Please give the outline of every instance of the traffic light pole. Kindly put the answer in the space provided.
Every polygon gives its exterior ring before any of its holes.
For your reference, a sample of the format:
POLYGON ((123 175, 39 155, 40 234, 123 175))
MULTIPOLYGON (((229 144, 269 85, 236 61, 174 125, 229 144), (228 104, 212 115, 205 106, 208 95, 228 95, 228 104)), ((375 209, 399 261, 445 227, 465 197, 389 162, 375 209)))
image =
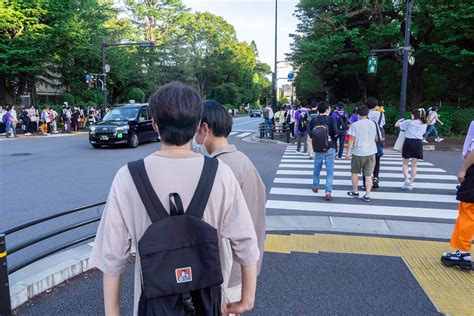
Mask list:
POLYGON ((406 106, 407 83, 408 71, 408 62, 410 46, 411 22, 411 17, 413 5, 412 0, 406 0, 407 8, 406 16, 405 33, 403 52, 403 58, 402 81, 401 85, 400 106, 400 118, 405 118, 406 106))
POLYGON ((278 17, 277 11, 278 7, 277 6, 277 1, 279 0, 275 0, 275 34, 274 61, 274 69, 272 77, 272 109, 275 113, 276 110, 277 104, 277 15, 278 17))
POLYGON ((102 86, 103 98, 103 108, 105 109, 107 106, 107 81, 106 62, 106 49, 107 45, 105 43, 103 39, 101 43, 102 62, 103 82, 102 86))

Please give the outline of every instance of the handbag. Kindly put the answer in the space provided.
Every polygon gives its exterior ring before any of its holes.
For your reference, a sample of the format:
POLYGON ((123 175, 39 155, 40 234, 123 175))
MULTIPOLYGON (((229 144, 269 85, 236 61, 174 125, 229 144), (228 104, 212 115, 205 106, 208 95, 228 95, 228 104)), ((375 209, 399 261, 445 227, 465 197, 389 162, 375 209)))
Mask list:
POLYGON ((466 175, 464 180, 458 188, 456 196, 456 199, 463 202, 470 203, 474 203, 474 165, 470 165, 472 166, 467 170, 466 175))
POLYGON ((384 142, 385 138, 383 137, 378 124, 375 121, 374 123, 376 126, 377 138, 376 143, 377 151, 376 156, 380 158, 381 157, 384 155, 384 142))
POLYGON ((404 130, 400 130, 400 132, 393 149, 396 151, 401 152, 403 148, 404 143, 406 138, 406 135, 404 130))

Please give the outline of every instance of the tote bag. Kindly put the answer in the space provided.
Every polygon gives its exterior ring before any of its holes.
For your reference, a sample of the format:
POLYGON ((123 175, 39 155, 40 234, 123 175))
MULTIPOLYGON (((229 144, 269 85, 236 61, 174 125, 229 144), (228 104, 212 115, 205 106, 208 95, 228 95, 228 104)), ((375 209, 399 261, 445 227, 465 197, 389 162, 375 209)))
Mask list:
POLYGON ((400 131, 399 135, 394 146, 394 150, 400 152, 402 151, 404 143, 406 138, 405 131, 401 130, 400 131))

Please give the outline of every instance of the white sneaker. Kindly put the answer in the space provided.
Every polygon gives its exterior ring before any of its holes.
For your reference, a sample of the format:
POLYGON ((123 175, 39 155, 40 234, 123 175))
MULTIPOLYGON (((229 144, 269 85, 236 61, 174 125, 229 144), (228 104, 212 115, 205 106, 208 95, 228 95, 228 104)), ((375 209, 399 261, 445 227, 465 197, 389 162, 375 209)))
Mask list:
POLYGON ((435 140, 437 143, 438 141, 438 143, 443 141, 445 139, 443 138, 439 138, 435 140))
POLYGON ((422 142, 425 143, 430 143, 425 139, 423 139, 422 142))
POLYGON ((402 184, 401 189, 404 190, 409 190, 409 188, 411 184, 409 180, 408 179, 402 184))
POLYGON ((309 153, 303 153, 303 156, 309 156, 309 153))

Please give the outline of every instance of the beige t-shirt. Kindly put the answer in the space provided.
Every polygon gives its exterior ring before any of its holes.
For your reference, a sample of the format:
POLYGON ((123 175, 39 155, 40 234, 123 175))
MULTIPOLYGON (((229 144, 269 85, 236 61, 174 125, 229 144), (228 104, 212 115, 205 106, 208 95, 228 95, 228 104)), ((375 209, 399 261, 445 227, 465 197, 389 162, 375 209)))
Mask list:
MULTIPOLYGON (((266 202, 266 188, 256 168, 247 156, 241 152, 233 145, 227 145, 218 149, 209 156, 216 157, 222 161, 231 168, 241 188, 252 218, 253 223, 256 233, 260 254, 260 258, 258 264, 258 274, 260 271, 264 252, 265 236, 266 202)), ((241 269, 239 263, 234 263, 231 268, 231 274, 229 282, 229 287, 237 286, 241 284, 241 269)), ((232 253, 230 243, 225 254, 229 257, 229 261, 232 260, 232 253)), ((222 267, 224 269, 229 267, 222 267)))
MULTIPOLYGON (((131 244, 138 251, 138 243, 151 222, 134 184, 127 165, 119 170, 114 178, 97 234, 90 260, 91 267, 96 267, 108 275, 113 276, 120 275, 123 271, 130 254, 131 244)), ((218 237, 224 239, 228 239, 232 247, 234 260, 242 265, 254 265, 259 259, 259 251, 255 231, 253 227, 252 220, 240 187, 231 170, 227 165, 220 162, 210 197, 203 216, 203 220, 217 229, 218 237)), ((151 182, 160 200, 165 208, 169 213, 169 194, 175 192, 180 195, 185 209, 187 208, 195 191, 203 168, 204 158, 200 157, 173 159, 155 155, 151 155, 145 158, 145 166, 151 182)), ((137 315, 138 303, 141 293, 141 273, 139 253, 137 253, 135 266, 134 301, 134 315, 137 315)), ((226 289, 231 271, 223 272, 224 282, 222 288, 226 289)), ((228 265, 226 256, 221 256, 221 265, 228 265)), ((225 292, 223 302, 225 303, 225 292)))

